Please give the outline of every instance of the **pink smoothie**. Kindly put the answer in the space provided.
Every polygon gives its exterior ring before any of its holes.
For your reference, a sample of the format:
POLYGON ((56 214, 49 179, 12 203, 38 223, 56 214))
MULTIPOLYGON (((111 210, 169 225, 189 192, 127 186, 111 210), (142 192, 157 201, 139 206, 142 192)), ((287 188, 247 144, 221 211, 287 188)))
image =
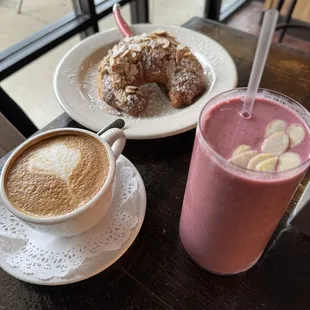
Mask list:
POLYGON ((254 150, 260 151, 267 125, 275 119, 282 119, 289 125, 293 123, 302 124, 307 132, 304 140, 291 150, 300 155, 303 162, 308 160, 310 152, 310 136, 307 128, 300 117, 293 111, 283 105, 267 99, 256 99, 251 119, 245 119, 239 114, 242 108, 242 102, 240 98, 232 98, 220 102, 209 108, 205 108, 200 122, 201 130, 197 130, 180 222, 180 233, 183 244, 195 261, 203 267, 214 272, 224 274, 234 274, 248 269, 258 260, 271 236, 279 222, 306 169, 306 165, 291 171, 279 173, 271 173, 253 172, 232 166, 226 160, 230 158, 234 149, 241 144, 249 145, 254 150))

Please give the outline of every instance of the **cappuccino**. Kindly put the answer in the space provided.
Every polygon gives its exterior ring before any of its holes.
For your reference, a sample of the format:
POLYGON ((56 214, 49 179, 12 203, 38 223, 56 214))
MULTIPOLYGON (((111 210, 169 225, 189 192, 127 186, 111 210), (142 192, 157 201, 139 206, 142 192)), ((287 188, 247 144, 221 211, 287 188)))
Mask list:
POLYGON ((110 166, 108 154, 104 145, 99 141, 89 135, 71 132, 67 132, 45 138, 22 150, 18 156, 12 161, 5 177, 5 190, 8 198, 13 206, 23 212, 30 215, 40 217, 52 217, 67 214, 84 205, 94 197, 103 186, 109 173, 110 166))

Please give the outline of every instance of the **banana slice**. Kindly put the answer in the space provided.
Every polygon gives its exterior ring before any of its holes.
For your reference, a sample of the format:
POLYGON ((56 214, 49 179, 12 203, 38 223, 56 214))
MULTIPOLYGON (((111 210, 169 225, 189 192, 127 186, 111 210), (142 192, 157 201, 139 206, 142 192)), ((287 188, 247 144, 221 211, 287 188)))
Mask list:
POLYGON ((305 131, 303 126, 299 124, 293 124, 289 126, 286 132, 289 137, 290 145, 291 148, 301 143, 305 136, 305 131))
POLYGON ((299 166, 302 162, 300 157, 297 153, 291 152, 286 152, 279 157, 278 170, 279 171, 283 171, 291 169, 299 166))
POLYGON ((274 157, 274 155, 267 153, 260 153, 251 159, 248 164, 247 169, 255 170, 257 165, 263 161, 264 161, 273 157, 274 157))
POLYGON ((256 151, 246 151, 248 152, 243 152, 234 156, 230 159, 229 158, 229 162, 235 165, 243 168, 247 168, 247 166, 249 162, 253 157, 257 155, 258 152, 256 151))
POLYGON ((283 132, 278 132, 271 135, 271 136, 264 140, 264 141, 261 148, 263 153, 269 153, 275 156, 278 156, 285 152, 288 147, 289 143, 289 137, 283 132))
POLYGON ((272 120, 274 121, 270 122, 266 129, 265 134, 265 138, 267 138, 273 134, 277 132, 285 132, 285 129, 287 126, 286 122, 283 120, 272 120))
POLYGON ((256 166, 256 170, 262 172, 271 172, 275 171, 275 169, 278 159, 278 157, 273 157, 268 159, 267 159, 261 162, 256 166))
POLYGON ((250 150, 250 146, 242 144, 243 145, 238 146, 233 152, 232 155, 233 157, 243 152, 246 152, 250 150))

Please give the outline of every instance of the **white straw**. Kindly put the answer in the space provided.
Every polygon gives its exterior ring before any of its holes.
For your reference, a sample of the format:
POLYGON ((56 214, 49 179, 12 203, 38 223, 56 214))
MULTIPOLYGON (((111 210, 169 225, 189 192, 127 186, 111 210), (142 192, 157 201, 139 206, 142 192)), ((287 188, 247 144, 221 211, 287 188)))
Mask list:
POLYGON ((275 28, 278 18, 279 14, 277 10, 269 10, 265 12, 262 27, 260 33, 253 64, 251 72, 248 86, 242 111, 242 115, 247 117, 251 116, 252 109, 254 104, 255 98, 261 79, 264 68, 271 44, 275 28))

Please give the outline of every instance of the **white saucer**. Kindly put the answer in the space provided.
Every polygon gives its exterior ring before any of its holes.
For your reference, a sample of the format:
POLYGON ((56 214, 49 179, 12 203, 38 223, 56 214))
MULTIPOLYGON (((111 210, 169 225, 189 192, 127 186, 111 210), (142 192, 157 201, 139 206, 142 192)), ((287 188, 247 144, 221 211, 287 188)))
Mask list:
POLYGON ((209 37, 200 33, 185 28, 166 25, 139 24, 131 26, 134 34, 148 33, 159 29, 163 29, 174 35, 181 44, 189 47, 201 63, 205 73, 205 77, 209 82, 207 91, 191 105, 182 109, 176 109, 172 108, 167 97, 157 88, 146 89, 148 94, 156 94, 157 96, 150 95, 153 99, 148 106, 146 115, 138 118, 123 114, 118 116, 115 110, 111 115, 111 108, 103 108, 98 104, 102 101, 98 97, 97 82, 97 77, 99 63, 113 45, 122 39, 119 29, 113 29, 96 34, 83 41, 71 49, 61 60, 54 75, 54 91, 58 101, 64 110, 75 120, 84 126, 94 131, 98 131, 117 118, 123 118, 127 124, 124 130, 128 139, 151 139, 165 137, 181 133, 196 127, 200 112, 209 99, 218 94, 236 87, 237 83, 237 71, 233 60, 226 50, 218 43, 209 37))
MULTIPOLYGON (((130 238, 124 243, 120 249, 115 251, 105 252, 95 257, 91 258, 85 260, 80 267, 72 271, 64 278, 52 278, 48 280, 41 280, 34 276, 23 273, 19 268, 14 268, 7 263, 4 255, 0 253, 0 266, 5 272, 18 279, 30 283, 35 284, 52 286, 68 284, 81 281, 97 274, 106 269, 119 259, 129 248, 136 238, 143 223, 146 209, 146 193, 144 183, 138 171, 132 163, 125 157, 121 155, 120 159, 126 162, 126 164, 132 168, 139 183, 139 188, 134 200, 132 201, 137 209, 138 223, 131 231, 130 238)), ((100 224, 104 224, 104 220, 103 222, 100 224)))

